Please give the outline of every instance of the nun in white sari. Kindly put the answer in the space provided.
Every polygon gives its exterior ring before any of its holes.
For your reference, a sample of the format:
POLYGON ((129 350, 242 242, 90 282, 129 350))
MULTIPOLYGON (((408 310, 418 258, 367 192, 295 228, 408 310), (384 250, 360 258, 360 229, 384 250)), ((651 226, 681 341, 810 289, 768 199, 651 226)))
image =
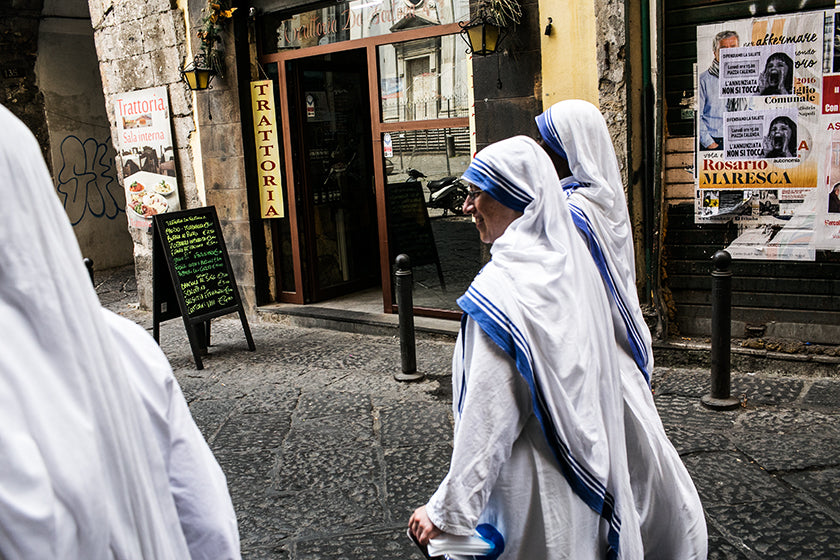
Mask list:
POLYGON ((651 336, 641 311, 636 290, 632 232, 618 164, 604 118, 595 106, 583 100, 568 100, 557 103, 535 119, 545 146, 556 166, 575 223, 597 266, 610 301, 624 397, 624 415, 630 476, 640 520, 646 558, 671 558, 690 559, 706 557, 707 535, 701 503, 688 473, 665 432, 655 407, 649 385, 653 364, 651 336))
POLYGON ((532 139, 520 136, 491 145, 478 153, 463 177, 474 189, 464 208, 474 216, 482 241, 492 242, 491 259, 458 302, 465 313, 453 360, 454 447, 449 472, 427 504, 414 512, 408 526, 422 543, 442 532, 468 536, 480 525, 492 525, 505 541, 501 559, 642 559, 642 541, 627 462, 621 382, 615 345, 609 333, 613 329, 610 307, 597 269, 573 223, 564 193, 548 154, 532 139))
POLYGON ((0 296, 0 553, 2 559, 166 560, 240 558, 236 520, 223 473, 194 424, 165 357, 145 330, 102 309, 93 289, 68 218, 59 203, 38 144, 29 130, 4 107, 0 107, 0 296))

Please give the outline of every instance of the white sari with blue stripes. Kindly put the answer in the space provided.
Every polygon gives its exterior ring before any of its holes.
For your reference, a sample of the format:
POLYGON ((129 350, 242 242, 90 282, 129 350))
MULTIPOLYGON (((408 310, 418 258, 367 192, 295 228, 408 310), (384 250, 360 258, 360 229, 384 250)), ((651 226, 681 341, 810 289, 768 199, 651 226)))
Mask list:
POLYGON ((631 478, 647 557, 692 559, 706 557, 707 538, 702 506, 689 474, 667 436, 657 413, 649 387, 653 363, 651 337, 643 317, 636 292, 634 258, 631 228, 618 165, 605 121, 596 107, 582 100, 567 100, 556 104, 536 119, 546 144, 566 159, 573 175, 561 180, 575 226, 586 243, 601 276, 610 301, 624 397, 626 434, 631 478))
MULTIPOLYGON (((557 176, 547 154, 531 139, 516 137, 487 147, 478 154, 465 178, 498 199, 507 195, 525 201, 524 212, 491 247, 492 258, 458 302, 468 316, 501 351, 506 361, 496 360, 500 376, 497 389, 491 381, 478 395, 470 395, 470 379, 476 371, 475 353, 465 348, 462 363, 453 362, 453 377, 466 376, 465 395, 453 394, 457 428, 450 472, 427 506, 431 521, 446 532, 467 531, 476 524, 475 511, 484 515, 490 496, 498 496, 496 503, 513 507, 508 517, 517 515, 513 503, 521 488, 537 488, 541 479, 551 480, 527 512, 538 506, 542 525, 533 529, 536 535, 513 535, 498 526, 507 543, 535 536, 551 543, 557 558, 642 558, 639 524, 629 477, 624 434, 622 392, 615 346, 610 334, 613 328, 609 303, 602 288, 600 275, 576 230, 557 176), (503 373, 514 366, 528 398, 523 425, 513 438, 498 437, 494 424, 517 412, 497 410, 511 386, 503 373), (519 481, 500 486, 497 479, 509 463, 521 461, 521 453, 537 453, 542 445, 549 461, 532 463, 533 467, 518 473, 519 481), (543 444, 535 443, 527 426, 538 427, 543 444), (578 511, 582 504, 588 513, 567 518, 559 511, 578 511), (472 453, 458 449, 466 442, 472 453), (483 408, 487 413, 463 414, 483 408), (493 194, 498 186, 506 195, 493 194), (597 528, 591 526, 594 512, 597 528), (567 492, 556 491, 558 484, 567 492)), ((502 558, 523 558, 512 545, 502 558)), ((475 345, 476 334, 461 339, 475 345)))

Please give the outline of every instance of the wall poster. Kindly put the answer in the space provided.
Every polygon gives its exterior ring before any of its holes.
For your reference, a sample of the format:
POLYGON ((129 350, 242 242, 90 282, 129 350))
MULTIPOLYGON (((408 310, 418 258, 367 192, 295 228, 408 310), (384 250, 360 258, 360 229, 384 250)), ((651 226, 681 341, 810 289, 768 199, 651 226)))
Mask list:
POLYGON ((126 200, 126 213, 130 227, 148 229, 152 224, 152 215, 181 210, 174 155, 170 114, 166 86, 119 94, 115 99, 114 107, 118 132, 119 156, 122 167, 126 200))
POLYGON ((828 185, 840 182, 840 134, 838 130, 836 159, 832 151, 832 127, 840 128, 840 57, 837 64, 836 92, 828 93, 833 70, 834 12, 817 11, 741 20, 697 26, 697 85, 695 222, 733 221, 738 224, 739 235, 727 249, 735 259, 814 260, 817 248, 840 250, 840 235, 832 242, 825 242, 825 234, 818 226, 829 205, 828 185), (832 96, 836 97, 832 119, 825 114, 832 96))

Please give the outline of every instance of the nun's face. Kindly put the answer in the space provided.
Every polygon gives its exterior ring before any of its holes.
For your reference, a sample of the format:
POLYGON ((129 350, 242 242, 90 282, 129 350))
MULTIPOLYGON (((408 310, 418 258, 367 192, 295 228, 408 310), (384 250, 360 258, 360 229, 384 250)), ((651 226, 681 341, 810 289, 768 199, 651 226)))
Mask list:
POLYGON ((503 205, 494 199, 488 194, 469 183, 469 194, 463 205, 463 212, 472 215, 479 233, 481 241, 485 243, 492 243, 501 236, 510 224, 523 214, 503 205))

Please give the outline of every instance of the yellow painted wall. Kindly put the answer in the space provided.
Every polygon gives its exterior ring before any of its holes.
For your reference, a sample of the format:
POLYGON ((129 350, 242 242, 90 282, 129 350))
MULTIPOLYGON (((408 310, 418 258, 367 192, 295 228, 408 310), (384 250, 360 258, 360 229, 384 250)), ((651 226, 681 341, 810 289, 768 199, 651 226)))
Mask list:
POLYGON ((553 29, 550 36, 541 35, 543 96, 543 107, 547 108, 559 101, 572 98, 584 99, 599 106, 598 69, 596 47, 596 21, 594 7, 594 0, 539 0, 540 28, 543 32, 551 16, 553 29))

